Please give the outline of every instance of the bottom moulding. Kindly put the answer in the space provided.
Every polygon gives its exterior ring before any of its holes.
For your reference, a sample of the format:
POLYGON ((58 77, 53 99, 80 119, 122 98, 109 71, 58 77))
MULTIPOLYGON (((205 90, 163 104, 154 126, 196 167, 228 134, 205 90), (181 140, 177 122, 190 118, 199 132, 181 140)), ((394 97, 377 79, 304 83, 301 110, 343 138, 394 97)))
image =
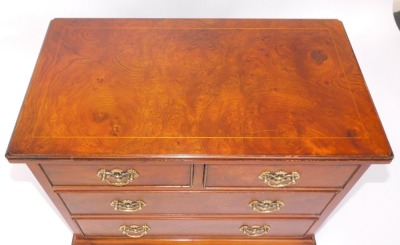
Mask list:
POLYGON ((159 244, 166 245, 316 245, 315 241, 314 236, 298 239, 286 238, 288 239, 256 239, 252 240, 246 239, 228 239, 230 238, 223 239, 219 238, 213 239, 205 239, 177 238, 173 239, 169 238, 138 239, 120 238, 85 238, 81 236, 74 236, 73 239, 72 245, 161 245, 159 244))

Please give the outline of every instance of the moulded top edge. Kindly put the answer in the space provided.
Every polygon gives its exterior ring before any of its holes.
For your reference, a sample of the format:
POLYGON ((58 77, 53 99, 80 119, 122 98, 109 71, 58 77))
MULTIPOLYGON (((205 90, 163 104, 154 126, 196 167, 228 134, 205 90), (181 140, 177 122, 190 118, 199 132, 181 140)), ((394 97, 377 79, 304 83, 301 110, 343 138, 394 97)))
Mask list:
POLYGON ((11 154, 7 153, 6 157, 10 163, 21 163, 26 161, 53 160, 57 161, 58 160, 77 161, 81 160, 86 161, 93 161, 91 160, 100 161, 145 161, 149 160, 166 161, 172 161, 176 160, 180 161, 201 160, 229 161, 236 160, 272 161, 303 161, 312 162, 319 161, 323 162, 328 161, 354 161, 361 162, 384 163, 390 163, 394 157, 393 153, 386 155, 362 156, 299 156, 289 155, 285 156, 261 155, 202 155, 184 154, 162 155, 121 155, 117 156, 113 155, 38 155, 11 154))

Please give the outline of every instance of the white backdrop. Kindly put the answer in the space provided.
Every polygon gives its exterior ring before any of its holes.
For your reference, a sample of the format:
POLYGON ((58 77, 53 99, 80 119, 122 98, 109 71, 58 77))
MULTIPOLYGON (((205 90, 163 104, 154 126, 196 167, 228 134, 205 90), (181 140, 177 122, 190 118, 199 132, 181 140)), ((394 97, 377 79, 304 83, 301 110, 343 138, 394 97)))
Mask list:
MULTIPOLYGON (((189 18, 331 18, 342 20, 344 24, 367 83, 395 154, 400 154, 400 66, 400 32, 395 25, 392 13, 393 4, 392 0, 275 0, 245 1, 229 0, 159 0, 134 1, 122 0, 72 0, 66 1, 54 0, 50 1, 42 0, 3 0, 0 4, 0 104, 0 152, 4 154, 37 58, 49 21, 56 17, 66 17, 189 18)), ((400 197, 400 155, 389 165, 372 166, 351 192, 320 229, 316 236, 318 245, 399 245, 400 197)), ((72 234, 44 192, 26 167, 18 164, 11 165, 1 156, 0 161, 0 221, 1 241, 9 245, 41 244, 46 245, 71 245, 72 234)))

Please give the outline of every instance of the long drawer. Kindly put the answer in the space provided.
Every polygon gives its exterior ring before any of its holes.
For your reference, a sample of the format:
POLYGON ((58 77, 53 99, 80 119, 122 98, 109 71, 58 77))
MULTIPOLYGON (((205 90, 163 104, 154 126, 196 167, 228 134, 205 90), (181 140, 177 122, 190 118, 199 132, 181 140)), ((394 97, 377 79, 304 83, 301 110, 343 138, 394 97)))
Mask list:
POLYGON ((319 215, 335 194, 335 192, 321 192, 301 191, 295 192, 291 191, 281 192, 276 191, 254 192, 210 192, 196 191, 186 192, 156 191, 138 191, 134 192, 61 192, 59 194, 68 208, 71 214, 173 214, 270 214, 308 214, 319 215))
POLYGON ((358 168, 358 165, 301 165, 282 164, 278 165, 208 165, 206 168, 206 178, 205 187, 259 187, 278 188, 283 187, 287 188, 306 187, 343 187, 358 168))
POLYGON ((52 165, 42 164, 41 166, 50 181, 53 185, 83 185, 113 185, 122 186, 126 185, 131 186, 191 186, 192 170, 192 165, 187 164, 177 165, 170 164, 166 165, 150 164, 141 164, 73 164, 65 165, 61 164, 57 165, 52 165))
POLYGON ((86 237, 124 237, 128 235, 133 237, 170 236, 222 236, 245 237, 303 237, 307 231, 314 222, 314 219, 263 219, 211 219, 207 220, 193 219, 110 219, 106 220, 96 219, 78 219, 77 222, 86 237))

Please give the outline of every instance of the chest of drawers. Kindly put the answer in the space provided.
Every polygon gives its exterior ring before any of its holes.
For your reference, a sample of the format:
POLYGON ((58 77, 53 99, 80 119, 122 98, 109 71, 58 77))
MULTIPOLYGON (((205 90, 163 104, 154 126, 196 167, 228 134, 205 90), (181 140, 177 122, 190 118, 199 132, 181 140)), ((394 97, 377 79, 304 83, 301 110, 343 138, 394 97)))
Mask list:
POLYGON ((129 244, 234 244, 308 245, 315 244, 314 233, 372 163, 390 163, 393 155, 341 22, 334 20, 216 20, 86 19, 54 19, 50 25, 6 155, 10 162, 26 163, 48 194, 74 233, 72 245, 129 244))

